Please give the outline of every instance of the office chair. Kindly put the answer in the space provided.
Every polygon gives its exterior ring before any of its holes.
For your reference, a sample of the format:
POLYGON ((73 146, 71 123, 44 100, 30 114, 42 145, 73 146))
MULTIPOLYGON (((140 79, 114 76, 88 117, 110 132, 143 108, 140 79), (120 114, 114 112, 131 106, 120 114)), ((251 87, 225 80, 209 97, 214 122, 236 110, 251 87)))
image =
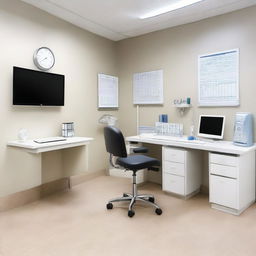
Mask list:
MULTIPOLYGON (((155 204, 155 200, 153 195, 138 195, 137 193, 136 172, 142 169, 157 170, 154 166, 160 166, 160 162, 156 159, 143 155, 127 155, 126 147, 124 138, 122 132, 118 128, 111 126, 106 126, 104 130, 105 143, 107 152, 110 153, 110 163, 113 167, 118 168, 122 168, 133 172, 133 181, 132 194, 128 193, 124 193, 122 197, 116 198, 109 201, 106 205, 107 209, 113 209, 113 204, 111 203, 125 201, 130 202, 128 210, 128 216, 132 218, 135 214, 133 207, 136 201, 140 201, 150 205, 156 208, 155 211, 156 214, 161 215, 162 211, 159 206, 155 204), (116 157, 115 164, 113 158, 116 157)), ((142 147, 134 150, 134 153, 146 153, 148 148, 142 147)))

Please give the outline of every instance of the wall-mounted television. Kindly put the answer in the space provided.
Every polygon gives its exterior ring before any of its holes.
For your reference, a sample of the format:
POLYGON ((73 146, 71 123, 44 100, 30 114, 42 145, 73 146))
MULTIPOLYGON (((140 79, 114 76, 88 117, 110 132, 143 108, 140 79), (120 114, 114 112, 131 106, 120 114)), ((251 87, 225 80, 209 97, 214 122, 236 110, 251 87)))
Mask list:
POLYGON ((23 68, 19 67, 13 67, 13 105, 21 105, 58 106, 64 106, 64 98, 65 76, 63 75, 38 71, 23 68))

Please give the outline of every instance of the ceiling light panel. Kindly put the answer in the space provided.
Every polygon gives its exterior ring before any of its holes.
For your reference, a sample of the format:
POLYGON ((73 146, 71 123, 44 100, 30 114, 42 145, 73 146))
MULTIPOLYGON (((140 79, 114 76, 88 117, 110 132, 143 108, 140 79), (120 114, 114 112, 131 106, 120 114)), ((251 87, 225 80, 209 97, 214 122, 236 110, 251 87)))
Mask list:
POLYGON ((150 12, 145 14, 146 15, 141 16, 140 19, 144 19, 153 17, 170 12, 187 6, 203 1, 205 0, 181 0, 177 2, 167 6, 150 12))

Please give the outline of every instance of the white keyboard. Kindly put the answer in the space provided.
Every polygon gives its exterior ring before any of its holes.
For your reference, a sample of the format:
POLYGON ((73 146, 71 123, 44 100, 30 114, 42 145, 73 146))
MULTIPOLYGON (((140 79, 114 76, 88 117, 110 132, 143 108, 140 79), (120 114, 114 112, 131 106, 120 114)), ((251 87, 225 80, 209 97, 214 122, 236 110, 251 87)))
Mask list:
POLYGON ((201 144, 205 144, 205 141, 197 140, 188 140, 187 137, 181 137, 167 136, 159 135, 155 135, 150 138, 155 139, 170 141, 180 142, 189 143, 201 144))
POLYGON ((34 142, 39 143, 48 143, 53 142, 64 141, 67 139, 63 137, 46 137, 44 138, 39 138, 34 140, 34 142))

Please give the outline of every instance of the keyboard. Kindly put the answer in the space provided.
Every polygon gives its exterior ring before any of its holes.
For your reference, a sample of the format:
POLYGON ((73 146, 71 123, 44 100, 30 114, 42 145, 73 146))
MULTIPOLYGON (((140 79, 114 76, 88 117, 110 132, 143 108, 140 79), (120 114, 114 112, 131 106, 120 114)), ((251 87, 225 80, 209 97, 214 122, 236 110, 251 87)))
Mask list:
POLYGON ((205 141, 197 140, 188 140, 187 137, 181 137, 167 136, 159 135, 155 135, 150 138, 155 139, 156 139, 168 141, 180 142, 189 143, 201 144, 205 144, 205 141))
POLYGON ((44 138, 39 138, 34 140, 34 142, 42 144, 43 143, 48 143, 53 142, 64 141, 67 139, 63 137, 46 137, 44 138))

